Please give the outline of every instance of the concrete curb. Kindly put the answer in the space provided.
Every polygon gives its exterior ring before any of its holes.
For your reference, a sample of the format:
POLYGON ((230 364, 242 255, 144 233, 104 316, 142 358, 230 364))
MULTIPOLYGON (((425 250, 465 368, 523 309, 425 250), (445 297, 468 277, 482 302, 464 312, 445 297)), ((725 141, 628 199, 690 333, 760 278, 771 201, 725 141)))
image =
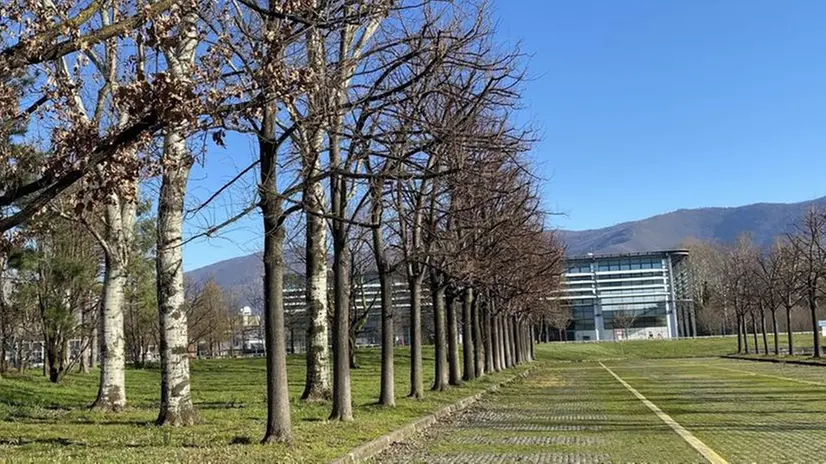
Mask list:
POLYGON ((331 461, 330 464, 358 463, 373 457, 385 450, 394 443, 405 440, 427 429, 439 420, 457 412, 462 411, 476 402, 484 395, 498 390, 503 386, 518 379, 525 378, 533 369, 532 367, 519 374, 503 381, 477 394, 464 398, 429 415, 425 416, 389 433, 355 448, 343 456, 331 461))
POLYGON ((826 363, 815 361, 788 359, 770 358, 759 358, 731 355, 725 355, 720 358, 728 359, 741 360, 759 362, 763 362, 785 364, 802 365, 811 366, 826 367, 826 363))

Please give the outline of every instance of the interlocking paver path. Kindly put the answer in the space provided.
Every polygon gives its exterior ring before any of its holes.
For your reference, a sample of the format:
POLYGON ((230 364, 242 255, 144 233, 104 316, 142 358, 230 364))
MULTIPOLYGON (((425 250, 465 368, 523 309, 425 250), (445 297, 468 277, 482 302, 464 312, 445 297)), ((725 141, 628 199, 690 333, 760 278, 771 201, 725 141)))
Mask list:
POLYGON ((528 378, 509 384, 499 392, 488 395, 474 407, 436 425, 423 436, 409 442, 397 444, 390 450, 376 459, 380 462, 476 463, 510 462, 551 463, 649 462, 652 456, 670 456, 672 461, 693 462, 703 459, 677 435, 611 376, 597 365, 580 368, 561 369, 539 364, 528 378))
MULTIPOLYGON (((476 463, 511 462, 538 463, 655 462, 705 462, 704 458, 637 397, 597 363, 537 363, 533 373, 527 378, 508 385, 499 392, 488 395, 470 409, 437 424, 423 435, 396 445, 375 459, 379 462, 476 463)), ((766 462, 826 462, 826 367, 790 366, 717 359, 697 360, 613 361, 604 364, 704 445, 729 462, 761 463, 766 462)))

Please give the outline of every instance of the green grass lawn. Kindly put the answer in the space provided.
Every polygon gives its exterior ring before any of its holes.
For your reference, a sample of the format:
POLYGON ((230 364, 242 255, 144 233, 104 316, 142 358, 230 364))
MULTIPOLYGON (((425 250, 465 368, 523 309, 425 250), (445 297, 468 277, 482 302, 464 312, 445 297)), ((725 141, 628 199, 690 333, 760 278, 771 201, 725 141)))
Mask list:
MULTIPOLYGON (((427 393, 423 400, 408 400, 409 353, 398 349, 396 361, 397 408, 383 408, 375 405, 379 387, 379 350, 365 350, 358 353, 362 368, 353 371, 352 380, 355 422, 349 423, 326 422, 331 404, 307 404, 300 401, 305 372, 303 356, 289 357, 288 372, 291 393, 294 442, 291 446, 257 444, 263 435, 265 418, 265 367, 263 359, 203 360, 192 363, 192 394, 203 423, 193 427, 173 429, 154 426, 159 400, 159 374, 157 370, 127 370, 128 410, 117 415, 89 411, 87 407, 96 397, 98 373, 69 375, 62 384, 54 385, 35 373, 3 378, 0 382, 0 461, 33 462, 76 460, 99 462, 225 462, 229 461, 288 462, 325 462, 364 442, 375 438, 466 396, 476 393, 521 371, 516 369, 490 376, 441 393, 427 393)), ((426 347, 424 363, 426 388, 432 381, 433 350, 426 347)))
MULTIPOLYGON (((515 369, 439 393, 427 393, 423 401, 404 398, 408 391, 409 359, 407 350, 398 350, 396 362, 397 407, 388 409, 375 406, 379 385, 379 351, 370 349, 358 352, 362 368, 353 371, 354 423, 327 422, 330 403, 308 404, 299 401, 305 375, 303 356, 289 357, 288 366, 291 393, 294 442, 291 446, 257 444, 263 434, 265 416, 265 368, 263 359, 243 359, 195 361, 192 366, 192 392, 203 423, 193 427, 176 429, 154 427, 159 399, 159 374, 157 370, 127 370, 128 411, 118 414, 106 414, 87 410, 97 393, 98 373, 69 375, 62 384, 52 385, 36 372, 0 379, 0 461, 39 462, 71 459, 90 462, 208 462, 229 461, 326 462, 365 442, 518 373, 515 369)), ((552 343, 537 346, 538 364, 545 372, 519 384, 534 383, 547 391, 552 404, 574 401, 585 410, 593 405, 614 422, 604 425, 601 432, 613 430, 616 444, 629 440, 659 450, 665 431, 618 385, 611 382, 593 361, 602 360, 614 365, 679 416, 681 408, 691 408, 696 376, 725 379, 734 376, 731 384, 720 383, 707 393, 697 394, 703 403, 714 396, 748 402, 753 394, 781 395, 781 389, 746 391, 741 383, 778 382, 786 388, 798 387, 826 391, 813 384, 792 384, 771 376, 786 366, 725 360, 695 359, 652 361, 661 358, 715 357, 736 351, 736 338, 711 338, 691 340, 654 340, 577 344, 552 343), (717 362, 742 364, 764 376, 701 366, 717 362), (658 397, 660 378, 668 381, 666 390, 678 401, 671 406, 665 397, 658 397), (618 424, 639 420, 655 428, 624 428, 618 424), (646 377, 636 378, 633 366, 637 366, 646 377)), ((607 444, 597 452, 623 459, 642 455, 625 446, 607 444)), ((787 371, 818 383, 826 368, 801 366, 804 370, 787 371)), ((517 391, 510 393, 524 410, 534 403, 530 392, 517 391)), ((425 347, 425 386, 432 382, 432 347, 425 347)), ((826 396, 801 394, 800 401, 826 400, 826 396)), ((796 342, 800 347, 812 341, 804 333, 796 342)), ((747 411, 743 417, 757 417, 767 410, 747 411)), ((557 414, 560 423, 573 420, 570 414, 557 414)), ((722 409, 713 420, 724 422, 722 409)), ((600 441, 586 440, 589 450, 600 441)))
POLYGON ((730 462, 822 462, 826 449, 826 369, 818 366, 796 366, 718 359, 700 361, 671 360, 606 363, 620 376, 684 427, 730 462))
MULTIPOLYGON (((721 356, 735 353, 737 348, 737 337, 715 337, 713 338, 681 339, 675 340, 662 339, 648 340, 635 340, 618 342, 582 343, 550 343, 537 346, 537 355, 543 359, 559 361, 593 361, 617 359, 651 359, 674 358, 709 357, 721 356)), ((796 348, 811 347, 813 343, 811 334, 794 334, 794 340, 796 348)), ((781 347, 787 343, 787 335, 779 336, 781 347)), ((770 352, 773 348, 773 335, 768 337, 770 352)), ((753 352, 753 338, 749 337, 750 347, 753 352)), ((759 338, 761 353, 762 351, 762 338, 759 338)))

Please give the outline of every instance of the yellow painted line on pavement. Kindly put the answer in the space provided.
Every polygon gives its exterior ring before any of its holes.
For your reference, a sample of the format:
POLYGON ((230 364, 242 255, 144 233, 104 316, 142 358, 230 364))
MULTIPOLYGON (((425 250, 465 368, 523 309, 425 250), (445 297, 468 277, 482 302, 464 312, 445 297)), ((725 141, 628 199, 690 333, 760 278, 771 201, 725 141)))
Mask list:
POLYGON ((600 365, 640 400, 653 412, 691 446, 707 459, 711 464, 728 464, 727 461, 710 448, 653 403, 646 398, 629 384, 601 362, 600 365))

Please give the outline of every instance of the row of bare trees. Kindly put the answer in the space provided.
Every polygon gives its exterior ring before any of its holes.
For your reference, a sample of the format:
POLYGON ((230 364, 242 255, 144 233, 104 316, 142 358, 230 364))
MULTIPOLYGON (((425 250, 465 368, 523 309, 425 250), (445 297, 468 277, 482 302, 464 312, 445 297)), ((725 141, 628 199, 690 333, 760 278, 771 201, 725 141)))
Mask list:
POLYGON ((691 251, 690 268, 693 286, 690 290, 696 311, 692 313, 707 332, 724 334, 736 332, 738 337, 738 352, 781 353, 781 326, 785 327, 787 342, 784 348, 790 355, 795 353, 793 330, 797 327, 806 327, 812 332, 813 357, 821 356, 819 319, 824 315, 818 310, 826 288, 826 211, 811 207, 790 228, 791 232, 779 238, 765 250, 755 245, 747 235, 740 236, 732 246, 726 246, 691 240, 686 244, 691 251), (770 347, 768 334, 773 335, 770 347), (750 345, 749 332, 753 338, 750 345))
POLYGON ((561 246, 547 230, 528 156, 534 134, 514 124, 523 72, 520 51, 495 43, 489 8, 476 2, 357 0, 80 1, 62 0, 22 0, 0 5, 0 225, 4 249, 40 247, 45 241, 29 233, 32 222, 47 213, 82 225, 95 240, 103 258, 101 302, 101 381, 96 407, 117 412, 126 406, 124 328, 139 190, 148 178, 159 181, 154 252, 161 373, 159 424, 190 425, 199 419, 191 398, 188 347, 191 341, 183 273, 183 246, 187 240, 214 235, 243 216, 259 213, 263 237, 263 318, 265 330, 268 418, 264 441, 290 441, 291 429, 286 363, 284 291, 286 229, 300 213, 306 240, 306 300, 309 317, 305 401, 331 400, 331 419, 351 421, 350 364, 352 239, 367 229, 381 286, 382 360, 379 401, 386 406, 395 404, 392 278, 403 275, 410 289, 411 352, 410 397, 422 398, 422 298, 429 287, 435 327, 435 391, 532 359, 533 324, 560 276, 561 246), (192 167, 212 144, 223 146, 231 135, 254 141, 254 159, 206 199, 188 204, 187 185, 192 167), (212 209, 227 193, 239 194, 245 184, 247 204, 194 236, 184 238, 184 219, 212 209), (465 355, 458 359, 459 332, 465 355))

